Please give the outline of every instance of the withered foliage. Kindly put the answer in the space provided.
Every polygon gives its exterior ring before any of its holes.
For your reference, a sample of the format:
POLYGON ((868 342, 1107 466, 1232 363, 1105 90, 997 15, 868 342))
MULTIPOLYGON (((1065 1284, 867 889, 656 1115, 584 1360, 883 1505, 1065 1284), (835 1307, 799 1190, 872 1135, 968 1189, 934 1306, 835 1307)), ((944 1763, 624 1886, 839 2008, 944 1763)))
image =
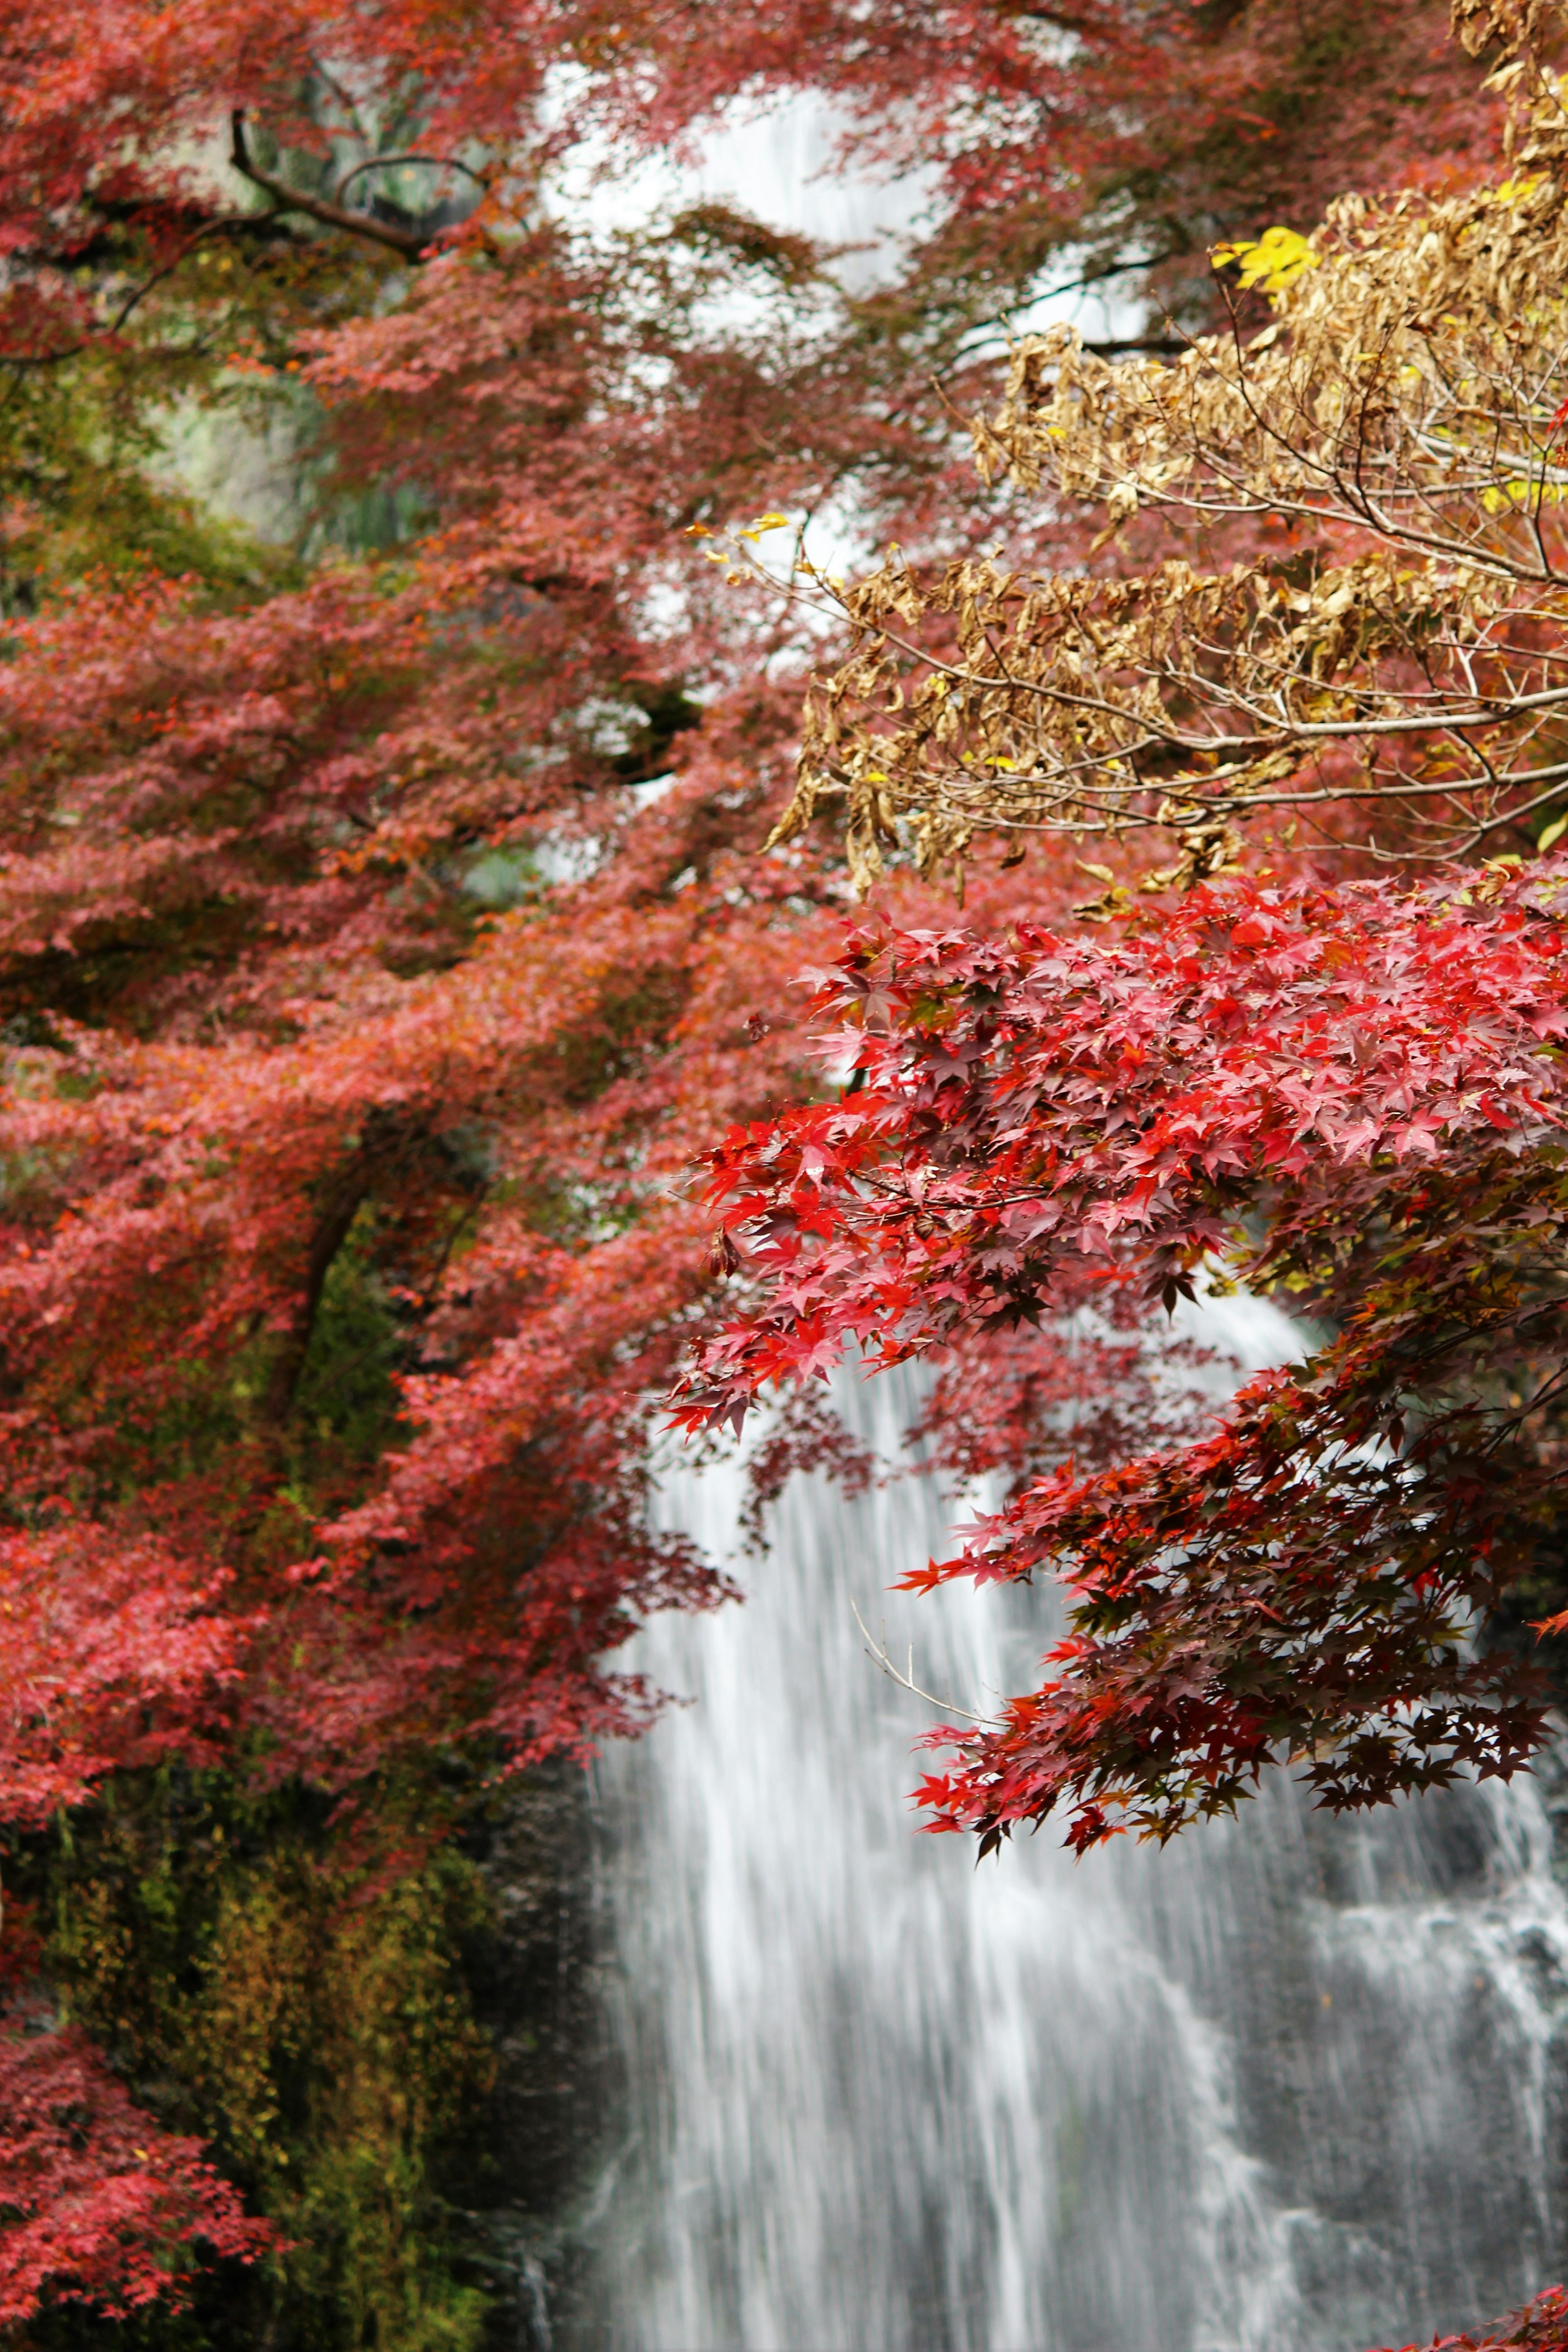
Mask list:
POLYGON ((1215 255, 1237 278, 1230 331, 1197 339, 1175 358, 1097 356, 1066 326, 1019 341, 1001 405, 972 425, 980 471, 1026 497, 1104 511, 1097 549, 1118 541, 1118 572, 1011 570, 1002 549, 923 577, 894 546, 879 570, 847 589, 805 565, 789 593, 842 610, 854 630, 847 658, 813 686, 795 796, 774 837, 798 835, 826 804, 837 811, 862 894, 900 848, 929 875, 986 832, 1115 842, 1140 832, 1173 838, 1175 856, 1142 877, 1144 888, 1188 884, 1230 869, 1253 823, 1286 817, 1369 838, 1379 853, 1437 856, 1529 849, 1568 786, 1568 538, 1562 502, 1568 488, 1568 92, 1540 45, 1568 22, 1557 1, 1488 10, 1461 0, 1459 31, 1471 48, 1501 37, 1512 50, 1493 77, 1513 116, 1496 184, 1458 194, 1341 198, 1310 239, 1283 229, 1215 255), (1243 326, 1253 288, 1276 314, 1257 332, 1243 326))

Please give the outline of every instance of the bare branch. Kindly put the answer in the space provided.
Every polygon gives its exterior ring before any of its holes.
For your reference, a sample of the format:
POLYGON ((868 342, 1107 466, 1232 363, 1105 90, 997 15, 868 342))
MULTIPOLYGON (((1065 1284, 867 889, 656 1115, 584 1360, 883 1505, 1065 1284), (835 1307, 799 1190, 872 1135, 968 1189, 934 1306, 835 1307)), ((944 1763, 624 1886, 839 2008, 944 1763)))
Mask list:
POLYGON ((413 151, 374 155, 356 163, 342 175, 333 192, 333 203, 340 205, 348 188, 354 179, 366 173, 387 168, 411 166, 458 171, 464 174, 482 189, 488 184, 483 175, 458 158, 449 156, 427 156, 413 151))
POLYGON ((246 143, 244 109, 231 112, 231 162, 235 171, 271 197, 278 211, 300 213, 322 224, 382 246, 410 261, 420 261, 429 246, 429 237, 416 231, 405 230, 292 187, 289 184, 255 163, 246 143))
POLYGON ((948 1697, 939 1697, 922 1688, 914 1679, 912 1644, 910 1648, 908 1672, 901 1672, 891 1661, 886 1643, 885 1630, 880 1643, 874 1643, 856 1603, 851 1600, 851 1608, 867 1644, 866 1654, 886 1676, 906 1691, 950 1716, 954 1716, 977 1726, 997 1727, 998 1718, 980 1715, 957 1706, 948 1697))

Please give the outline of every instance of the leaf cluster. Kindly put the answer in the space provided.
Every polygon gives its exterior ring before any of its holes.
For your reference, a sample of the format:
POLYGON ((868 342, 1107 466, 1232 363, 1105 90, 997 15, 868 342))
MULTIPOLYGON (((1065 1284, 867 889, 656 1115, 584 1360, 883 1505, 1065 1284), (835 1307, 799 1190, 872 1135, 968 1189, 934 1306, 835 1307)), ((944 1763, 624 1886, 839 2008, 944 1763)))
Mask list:
POLYGON ((733 1133, 711 1157, 711 1197, 759 1294, 752 1310, 707 1344, 680 1410, 691 1424, 740 1417, 768 1382, 825 1371, 850 1344, 878 1363, 935 1353, 993 1329, 1038 1322, 1045 1340, 1099 1298, 1169 1307, 1215 1268, 1338 1333, 1302 1365, 1258 1375, 1215 1427, 1165 1450, 1046 1469, 971 1528, 955 1558, 906 1582, 1059 1577, 1072 1623, 1042 1689, 956 1744, 961 1761, 922 1790, 937 1826, 976 1828, 984 1842, 1061 1809, 1079 1846, 1127 1827, 1164 1839, 1195 1815, 1231 1810, 1268 1760, 1294 1759, 1333 1808, 1520 1767, 1545 1734, 1541 1682, 1513 1654, 1475 1648, 1475 1631, 1523 1575, 1561 1507, 1557 1446, 1537 1442, 1561 1412, 1564 1216, 1562 1041, 1568 1032, 1560 872, 1494 877, 1488 906, 1465 888, 1199 889, 1176 916, 1112 946, 1023 928, 1008 948, 963 932, 866 935, 826 980, 817 1008, 857 1039, 858 1091, 733 1133))

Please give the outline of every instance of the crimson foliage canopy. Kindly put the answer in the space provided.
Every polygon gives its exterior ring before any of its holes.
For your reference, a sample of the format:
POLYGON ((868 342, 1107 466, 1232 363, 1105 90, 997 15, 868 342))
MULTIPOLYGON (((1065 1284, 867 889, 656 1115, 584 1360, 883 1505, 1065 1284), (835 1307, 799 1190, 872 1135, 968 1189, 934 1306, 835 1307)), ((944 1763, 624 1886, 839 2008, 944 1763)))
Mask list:
POLYGON ((709 1163, 733 1260, 763 1285, 762 1304, 708 1345, 681 1408, 689 1425, 740 1417, 767 1382, 824 1370, 852 1346, 875 1365, 965 1347, 1022 1319, 1043 1325, 1192 1295, 1206 1274, 1286 1297, 1326 1341, 1246 1385, 1217 1427, 1086 1474, 1069 1459, 973 1525, 954 1558, 908 1577, 906 1586, 1061 1574, 1072 1620, 1044 1685, 975 1730, 935 1734, 957 1759, 921 1789, 935 1826, 979 1830, 984 1843, 1059 1810, 1078 1847, 1127 1827, 1164 1839, 1195 1815, 1228 1810, 1270 1758, 1300 1759, 1326 1804, 1363 1805, 1473 1770, 1511 1773, 1544 1736, 1539 1683, 1507 1653, 1476 1648, 1473 1632, 1532 1560, 1561 1506, 1560 1473, 1538 1435, 1562 1400, 1568 942, 1562 924, 1568 876, 1556 865, 1405 892, 1383 885, 1199 889, 1173 916, 1110 943, 1021 925, 1008 945, 959 932, 868 933, 824 979, 816 1009, 855 1038, 856 1091, 731 1133, 709 1163))

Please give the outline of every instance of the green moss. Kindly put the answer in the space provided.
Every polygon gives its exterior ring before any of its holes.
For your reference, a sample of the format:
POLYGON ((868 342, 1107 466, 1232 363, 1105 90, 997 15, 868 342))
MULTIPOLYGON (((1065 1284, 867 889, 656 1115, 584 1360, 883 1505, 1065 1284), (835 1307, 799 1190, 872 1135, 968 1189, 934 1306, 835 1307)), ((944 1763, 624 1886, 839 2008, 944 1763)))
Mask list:
MULTIPOLYGON (((187 2315, 148 2315, 114 2335, 150 2352, 217 2352, 262 2340, 313 2352, 470 2352, 483 2330, 489 2298, 473 2282, 461 2214, 468 2189, 466 2149, 492 2081, 491 2046, 472 2014, 464 1959, 488 1929, 489 1904, 477 1867, 445 1842, 431 1844, 418 1825, 441 1813, 435 1790, 408 1784, 378 1790, 373 1811, 333 1826, 323 1801, 296 1788, 248 1799, 227 1775, 163 1771, 113 1782, 100 1803, 32 1846, 8 1874, 47 1931, 45 1967, 61 2009, 91 2033, 140 2100, 171 2128, 200 2135, 256 2210, 276 2220, 289 2248, 266 2270, 210 2280, 187 2315)), ((63 2306, 28 2334, 42 2352, 104 2339, 106 2324, 63 2306)))
POLYGON ((0 418, 0 466, 16 499, 13 526, 0 554, 0 618, 25 615, 57 593, 84 580, 126 582, 147 574, 184 579, 214 603, 231 605, 296 584, 302 573, 292 553, 267 546, 247 529, 205 511, 184 491, 158 478, 163 458, 158 405, 167 388, 164 370, 130 356, 95 353, 18 378, 0 418))

